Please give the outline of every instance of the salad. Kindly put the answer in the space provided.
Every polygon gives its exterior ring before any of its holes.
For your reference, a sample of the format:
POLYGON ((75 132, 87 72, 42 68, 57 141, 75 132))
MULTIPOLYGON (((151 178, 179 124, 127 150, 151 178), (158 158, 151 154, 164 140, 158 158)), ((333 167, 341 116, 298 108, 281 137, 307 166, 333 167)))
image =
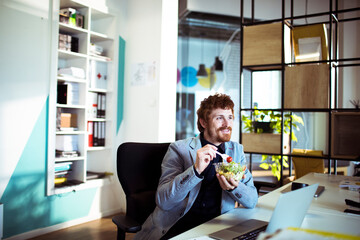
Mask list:
POLYGON ((244 175, 246 168, 245 164, 243 167, 241 164, 233 162, 221 162, 219 163, 214 163, 215 168, 216 172, 223 176, 228 180, 231 178, 238 181, 242 178, 245 177, 244 175))

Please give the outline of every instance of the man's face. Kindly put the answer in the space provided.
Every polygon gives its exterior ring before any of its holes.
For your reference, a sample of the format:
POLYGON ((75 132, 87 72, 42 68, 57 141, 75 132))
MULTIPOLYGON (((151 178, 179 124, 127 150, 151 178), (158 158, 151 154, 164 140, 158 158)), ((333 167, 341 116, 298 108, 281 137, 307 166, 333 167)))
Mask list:
POLYGON ((232 132, 233 121, 234 117, 232 112, 231 109, 221 109, 219 108, 212 111, 207 122, 201 120, 201 123, 205 129, 204 132, 204 136, 206 140, 216 145, 218 145, 224 142, 230 141, 232 132))

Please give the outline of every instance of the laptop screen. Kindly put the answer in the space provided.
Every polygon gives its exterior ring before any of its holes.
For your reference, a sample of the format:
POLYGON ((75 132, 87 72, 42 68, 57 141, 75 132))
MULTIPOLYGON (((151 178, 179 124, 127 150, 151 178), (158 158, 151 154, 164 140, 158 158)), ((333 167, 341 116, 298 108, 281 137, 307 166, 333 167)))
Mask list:
POLYGON ((300 227, 314 196, 319 184, 313 184, 313 185, 285 193, 280 195, 273 213, 270 220, 266 232, 271 233, 275 232, 278 229, 289 227, 300 227))

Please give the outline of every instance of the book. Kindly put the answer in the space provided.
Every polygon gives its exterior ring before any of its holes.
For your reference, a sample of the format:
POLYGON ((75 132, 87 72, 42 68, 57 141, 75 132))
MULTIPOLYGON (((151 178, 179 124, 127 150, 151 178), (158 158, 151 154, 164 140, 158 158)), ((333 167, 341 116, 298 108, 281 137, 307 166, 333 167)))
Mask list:
POLYGON ((93 92, 88 92, 87 97, 87 114, 88 118, 93 119, 91 118, 96 118, 97 116, 98 105, 97 98, 97 93, 93 92))
POLYGON ((73 151, 78 151, 79 136, 77 135, 57 135, 56 138, 56 147, 55 147, 57 151, 62 151, 66 152, 73 151))
POLYGON ((100 116, 101 118, 105 118, 106 106, 106 96, 105 94, 101 94, 101 99, 100 114, 101 112, 100 116))
POLYGON ((80 156, 80 153, 77 151, 66 151, 56 150, 56 157, 61 158, 59 157, 64 158, 76 157, 80 156))
POLYGON ((70 170, 71 166, 70 168, 70 165, 65 165, 61 166, 55 167, 55 172, 61 171, 65 171, 70 170))
POLYGON ((92 121, 88 121, 87 127, 88 135, 88 145, 89 147, 93 147, 93 127, 94 123, 92 121))
POLYGON ((100 122, 100 146, 105 146, 105 126, 106 126, 105 122, 100 122))
POLYGON ((60 127, 60 129, 58 130, 63 131, 76 131, 79 129, 76 127, 60 127))
POLYGON ((62 104, 70 104, 75 105, 79 104, 79 84, 77 83, 67 83, 63 84, 58 84, 57 87, 57 103, 62 104))
POLYGON ((98 126, 99 122, 94 122, 93 125, 93 146, 99 146, 99 139, 98 130, 98 126))

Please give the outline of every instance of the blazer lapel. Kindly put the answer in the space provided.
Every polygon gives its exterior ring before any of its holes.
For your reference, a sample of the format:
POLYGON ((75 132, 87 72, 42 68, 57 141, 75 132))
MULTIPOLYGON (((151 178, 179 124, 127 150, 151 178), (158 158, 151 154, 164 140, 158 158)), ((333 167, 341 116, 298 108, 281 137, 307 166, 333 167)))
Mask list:
POLYGON ((195 164, 196 160, 196 158, 197 150, 201 148, 200 134, 196 137, 191 139, 190 143, 189 144, 189 152, 192 163, 193 164, 195 164))
POLYGON ((234 147, 232 143, 231 142, 230 140, 229 142, 225 142, 225 153, 230 156, 233 157, 234 155, 234 147))

